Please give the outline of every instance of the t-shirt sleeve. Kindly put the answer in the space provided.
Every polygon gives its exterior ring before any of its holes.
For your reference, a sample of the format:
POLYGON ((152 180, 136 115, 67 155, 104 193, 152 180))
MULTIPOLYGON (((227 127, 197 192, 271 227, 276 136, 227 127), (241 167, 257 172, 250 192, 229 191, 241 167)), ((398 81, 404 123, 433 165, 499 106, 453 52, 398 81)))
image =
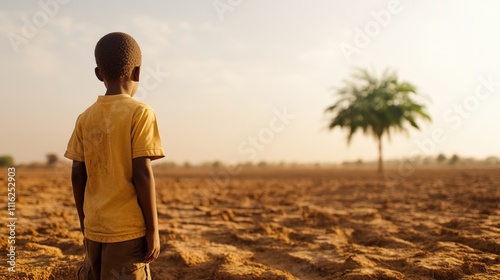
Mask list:
POLYGON ((160 137, 155 114, 151 108, 147 107, 142 107, 135 115, 133 121, 131 137, 132 145, 132 158, 144 157, 148 157, 152 160, 161 158, 165 156, 160 137))
POLYGON ((81 126, 80 122, 80 118, 79 116, 76 122, 75 127, 68 144, 67 149, 64 155, 67 158, 71 160, 77 161, 84 162, 84 153, 83 140, 81 126))

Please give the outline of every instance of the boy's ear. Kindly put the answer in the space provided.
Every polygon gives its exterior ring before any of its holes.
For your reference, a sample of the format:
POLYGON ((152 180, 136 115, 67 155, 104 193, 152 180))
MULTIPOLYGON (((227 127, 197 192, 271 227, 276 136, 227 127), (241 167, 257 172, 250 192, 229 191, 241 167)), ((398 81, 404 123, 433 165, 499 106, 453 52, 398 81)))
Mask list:
POLYGON ((139 82, 140 74, 140 66, 137 66, 133 68, 132 73, 132 80, 135 82, 139 82))
POLYGON ((95 69, 95 74, 99 81, 100 80, 102 82, 104 81, 103 77, 98 68, 97 66, 95 69))

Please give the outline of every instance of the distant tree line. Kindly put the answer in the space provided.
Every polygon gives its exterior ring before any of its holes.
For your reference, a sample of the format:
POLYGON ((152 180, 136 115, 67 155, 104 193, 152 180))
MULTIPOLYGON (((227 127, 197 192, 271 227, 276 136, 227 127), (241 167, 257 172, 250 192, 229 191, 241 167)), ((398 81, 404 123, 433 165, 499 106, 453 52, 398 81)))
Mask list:
MULTIPOLYGON (((474 165, 500 165, 500 158, 492 156, 483 159, 479 159, 462 157, 457 154, 453 154, 449 157, 442 153, 441 153, 434 157, 419 157, 413 160, 417 165, 429 166, 430 165, 443 166, 474 165)), ((367 166, 374 165, 376 161, 364 161, 361 159, 353 161, 346 161, 342 162, 342 166, 367 166)), ((390 160, 386 161, 386 164, 391 165, 396 165, 400 163, 406 159, 401 159, 399 160, 390 160)))
MULTIPOLYGON (((34 162, 27 165, 25 166, 32 167, 55 166, 59 162, 60 162, 59 156, 55 153, 50 153, 46 155, 46 164, 34 162)), ((0 167, 5 167, 12 166, 16 163, 15 162, 13 157, 9 155, 4 155, 0 156, 0 167)))
POLYGON ((0 156, 0 167, 4 167, 13 166, 14 164, 14 160, 12 156, 6 155, 2 155, 4 156, 0 156))
MULTIPOLYGON (((305 167, 324 167, 326 168, 338 166, 353 167, 375 167, 379 164, 377 160, 368 160, 359 159, 351 161, 344 161, 340 163, 324 162, 302 162, 270 161, 244 162, 238 163, 239 166, 245 168, 272 168, 305 167)), ((500 165, 500 158, 492 156, 482 159, 470 158, 459 156, 458 154, 446 155, 441 153, 436 156, 420 157, 414 161, 416 165, 423 166, 452 166, 475 165, 500 165)), ((171 161, 157 164, 156 166, 162 168, 210 168, 214 169, 223 168, 229 165, 229 164, 219 160, 212 161, 209 161, 197 163, 193 163, 188 161, 182 163, 171 161)), ((390 159, 384 162, 389 166, 396 166, 406 159, 390 159)))
POLYGON ((455 165, 459 163, 460 159, 460 158, 457 154, 453 154, 450 158, 448 158, 443 154, 442 153, 437 156, 436 161, 439 164, 445 164, 447 163, 451 165, 455 165))

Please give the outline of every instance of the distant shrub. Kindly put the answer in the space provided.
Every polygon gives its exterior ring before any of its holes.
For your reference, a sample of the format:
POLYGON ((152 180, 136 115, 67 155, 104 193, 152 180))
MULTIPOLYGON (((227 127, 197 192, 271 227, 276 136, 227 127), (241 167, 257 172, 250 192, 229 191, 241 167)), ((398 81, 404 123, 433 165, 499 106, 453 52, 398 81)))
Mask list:
POLYGON ((450 158, 449 163, 450 165, 454 165, 458 163, 460 160, 459 156, 455 154, 450 158))
POLYGON ((8 166, 12 166, 14 164, 14 160, 12 156, 4 155, 6 156, 0 156, 0 165, 1 167, 8 166))
POLYGON ((46 163, 48 166, 52 166, 56 165, 56 164, 59 160, 59 159, 58 155, 54 153, 49 153, 51 154, 47 154, 46 157, 47 160, 46 163))
POLYGON ((436 161, 440 164, 444 163, 447 159, 445 155, 441 153, 441 154, 438 155, 436 159, 436 161))

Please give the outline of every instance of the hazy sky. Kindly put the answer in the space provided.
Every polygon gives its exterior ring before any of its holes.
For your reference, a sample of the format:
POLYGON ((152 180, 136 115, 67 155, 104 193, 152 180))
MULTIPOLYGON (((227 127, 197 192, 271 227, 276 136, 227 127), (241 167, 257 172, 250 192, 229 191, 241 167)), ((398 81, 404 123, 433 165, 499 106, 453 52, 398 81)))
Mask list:
POLYGON ((396 158, 422 153, 434 155, 440 152, 480 157, 499 155, 500 83, 500 1, 360 1, 285 1, 243 0, 193 1, 119 1, 42 0, 38 1, 3 1, 0 5, 0 75, 2 82, 0 109, 0 154, 12 154, 18 162, 43 161, 46 153, 54 152, 62 156, 78 115, 104 93, 104 87, 94 76, 94 45, 103 35, 115 31, 127 32, 136 38, 143 51, 142 87, 137 97, 150 105, 156 112, 168 160, 198 162, 210 160, 332 162, 362 158, 367 160, 376 158, 376 143, 359 133, 348 147, 345 142, 346 132, 339 130, 328 132, 325 128, 328 122, 322 111, 335 100, 331 87, 339 86, 355 67, 367 67, 381 73, 387 66, 396 70, 401 78, 415 84, 420 92, 430 97, 429 110, 434 120, 432 124, 424 124, 422 130, 395 137, 385 143, 385 158, 396 158))

